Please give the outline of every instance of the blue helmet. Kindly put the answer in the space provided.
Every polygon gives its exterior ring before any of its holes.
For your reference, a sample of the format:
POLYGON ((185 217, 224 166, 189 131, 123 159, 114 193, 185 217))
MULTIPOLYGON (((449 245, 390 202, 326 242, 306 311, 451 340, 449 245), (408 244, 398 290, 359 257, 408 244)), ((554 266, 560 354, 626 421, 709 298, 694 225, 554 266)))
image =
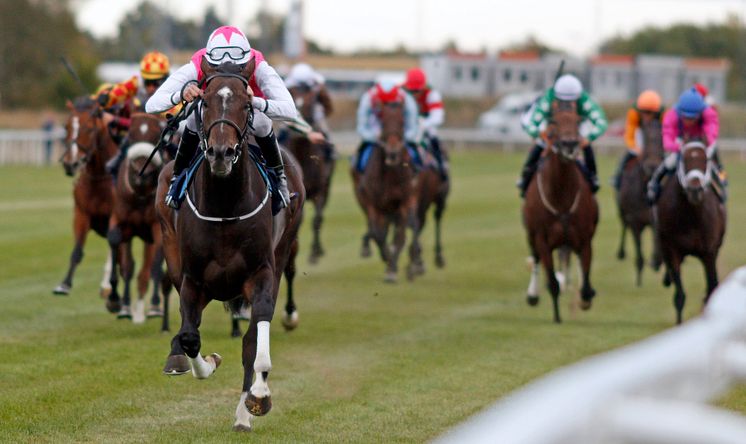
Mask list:
POLYGON ((700 116, 703 111, 707 108, 707 104, 702 96, 694 87, 682 93, 676 106, 678 113, 682 116, 688 118, 696 118, 700 116))

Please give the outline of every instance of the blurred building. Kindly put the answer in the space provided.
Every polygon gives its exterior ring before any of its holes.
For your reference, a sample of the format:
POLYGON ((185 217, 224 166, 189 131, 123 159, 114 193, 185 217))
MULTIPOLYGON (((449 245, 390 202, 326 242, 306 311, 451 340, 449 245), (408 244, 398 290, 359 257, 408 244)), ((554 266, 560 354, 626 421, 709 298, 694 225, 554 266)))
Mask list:
POLYGON ((700 81, 710 89, 712 97, 718 102, 724 102, 726 95, 727 76, 730 64, 726 59, 699 59, 662 55, 598 55, 589 60, 578 59, 557 54, 540 55, 535 52, 514 52, 504 51, 495 56, 486 54, 442 53, 423 56, 420 62, 427 74, 431 84, 446 96, 466 98, 500 96, 511 93, 544 90, 553 84, 561 60, 565 60, 564 72, 576 74, 597 100, 605 102, 622 102, 630 100, 643 90, 652 89, 659 91, 666 102, 672 103, 686 87, 700 81))

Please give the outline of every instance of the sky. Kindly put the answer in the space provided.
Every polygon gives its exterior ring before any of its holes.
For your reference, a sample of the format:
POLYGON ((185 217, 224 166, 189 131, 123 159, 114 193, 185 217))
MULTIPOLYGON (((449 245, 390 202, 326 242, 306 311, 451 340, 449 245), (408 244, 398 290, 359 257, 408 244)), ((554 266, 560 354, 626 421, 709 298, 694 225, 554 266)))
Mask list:
MULTIPOLYGON (((629 35, 636 30, 649 25, 663 26, 681 22, 700 24, 724 21, 729 14, 746 15, 746 0, 442 0, 304 0, 304 30, 306 37, 316 41, 323 46, 347 52, 362 48, 390 49, 401 43, 412 49, 436 50, 449 40, 456 41, 460 49, 475 51, 485 48, 493 51, 532 35, 550 46, 581 56, 592 54, 603 39, 616 35, 629 35)), ((282 13, 286 11, 291 0, 156 0, 155 3, 182 19, 200 19, 207 7, 213 4, 221 18, 230 12, 233 19, 227 22, 243 29, 263 3, 273 12, 282 13)), ((97 36, 113 36, 117 31, 119 21, 142 0, 73 0, 77 23, 97 36)))

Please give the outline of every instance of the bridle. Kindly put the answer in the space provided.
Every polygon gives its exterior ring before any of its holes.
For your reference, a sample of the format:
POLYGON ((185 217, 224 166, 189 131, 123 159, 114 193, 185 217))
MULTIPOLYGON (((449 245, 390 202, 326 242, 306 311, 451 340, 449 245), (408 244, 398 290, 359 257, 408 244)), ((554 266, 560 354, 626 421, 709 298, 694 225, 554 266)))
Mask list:
MULTIPOLYGON (((212 130, 219 124, 225 124, 235 129, 238 136, 238 141, 233 147, 235 153, 231 161, 234 164, 239 160, 241 150, 239 148, 243 146, 249 134, 249 130, 253 130, 253 105, 248 101, 248 111, 246 121, 242 130, 234 121, 224 118, 217 119, 210 123, 205 131, 203 118, 198 103, 204 100, 200 97, 194 101, 195 116, 197 123, 197 131, 200 141, 200 146, 203 153, 206 154, 208 147, 208 141, 212 130)), ((217 78, 238 78, 246 89, 249 85, 248 81, 244 77, 237 74, 227 73, 215 73, 198 84, 199 88, 204 89, 213 80, 217 78)))
MULTIPOLYGON (((73 160, 69 165, 73 172, 83 165, 87 163, 90 155, 96 151, 100 147, 98 134, 99 128, 95 127, 93 131, 95 135, 91 145, 82 145, 78 143, 78 139, 80 130, 80 120, 77 114, 73 113, 71 125, 72 134, 71 139, 60 159, 64 164, 64 158, 69 152, 73 160), (84 154, 79 158, 76 157, 81 150, 84 154)), ((96 123, 101 117, 97 108, 88 112, 96 123)))
POLYGON ((680 158, 677 170, 677 175, 681 186, 685 189, 689 189, 688 183, 695 178, 699 180, 702 188, 707 188, 710 182, 712 175, 712 163, 710 160, 710 153, 707 147, 702 142, 694 141, 682 145, 681 149, 680 158), (706 164, 705 171, 698 169, 694 169, 687 171, 684 164, 685 153, 693 149, 701 149, 706 159, 706 164))

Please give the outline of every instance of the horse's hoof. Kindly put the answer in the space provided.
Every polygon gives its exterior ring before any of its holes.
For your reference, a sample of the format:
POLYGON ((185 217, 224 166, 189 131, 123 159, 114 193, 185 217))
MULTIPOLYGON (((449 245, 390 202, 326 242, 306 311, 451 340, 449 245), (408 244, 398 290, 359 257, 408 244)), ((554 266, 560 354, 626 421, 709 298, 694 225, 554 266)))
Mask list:
POLYGON ((441 256, 437 256, 435 260, 436 267, 441 269, 445 267, 446 263, 443 257, 441 256))
POLYGON ((625 251, 621 250, 617 252, 617 259, 621 260, 625 259, 626 255, 625 251))
POLYGON ((182 375, 190 372, 191 370, 188 359, 187 359, 186 355, 171 355, 167 357, 167 361, 163 369, 163 372, 165 375, 172 376, 182 375))
POLYGON ((591 300, 587 300, 581 299, 580 304, 580 308, 585 311, 586 311, 590 309, 592 305, 592 301, 591 300))
POLYGON ((369 246, 363 246, 361 249, 360 256, 363 258, 368 258, 372 255, 371 250, 369 246))
POLYGON ((252 430, 250 426, 248 426, 241 424, 234 424, 232 428, 233 431, 238 432, 251 432, 252 430))
POLYGON ((110 287, 101 287, 99 293, 101 298, 103 299, 107 299, 112 292, 112 288, 110 287))
POLYGON ((125 306, 121 306, 121 307, 117 314, 117 319, 132 319, 132 315, 129 306, 123 305, 125 306))
POLYGON ((154 318, 163 317, 163 311, 159 306, 153 305, 152 305, 148 311, 146 315, 147 318, 154 318))
POLYGON ((267 396, 262 398, 257 398, 253 395, 249 394, 245 400, 245 404, 249 412, 250 413, 255 416, 264 416, 271 410, 272 404, 271 400, 271 396, 267 396))
POLYGON ((387 283, 397 283, 398 279, 397 274, 396 272, 387 272, 384 277, 384 282, 387 283))
POLYGON ((122 306, 119 300, 115 300, 107 299, 105 305, 107 309, 110 313, 117 313, 121 310, 122 306))
POLYGON ((204 360, 210 364, 214 365, 214 370, 218 369, 222 362, 222 358, 219 354, 215 353, 213 353, 207 356, 204 356, 204 360))
POLYGON ((310 254, 308 260, 309 264, 314 265, 316 265, 317 264, 319 260, 319 256, 315 254, 310 254))
POLYGON ((71 288, 69 285, 62 283, 53 289, 53 293, 54 295, 65 296, 69 295, 71 288))
POLYGON ((406 275, 408 281, 410 282, 414 281, 414 279, 416 275, 416 271, 414 270, 414 266, 411 264, 407 266, 406 275))
POLYGON ((298 311, 294 311, 290 314, 285 314, 282 319, 282 324, 286 331, 291 331, 298 327, 299 321, 298 311))
POLYGON ((534 306, 538 305, 539 301, 539 296, 537 295, 527 295, 526 298, 526 300, 529 306, 534 306))
POLYGON ((240 329, 236 329, 231 331, 231 336, 232 338, 236 338, 241 337, 241 333, 240 329))

